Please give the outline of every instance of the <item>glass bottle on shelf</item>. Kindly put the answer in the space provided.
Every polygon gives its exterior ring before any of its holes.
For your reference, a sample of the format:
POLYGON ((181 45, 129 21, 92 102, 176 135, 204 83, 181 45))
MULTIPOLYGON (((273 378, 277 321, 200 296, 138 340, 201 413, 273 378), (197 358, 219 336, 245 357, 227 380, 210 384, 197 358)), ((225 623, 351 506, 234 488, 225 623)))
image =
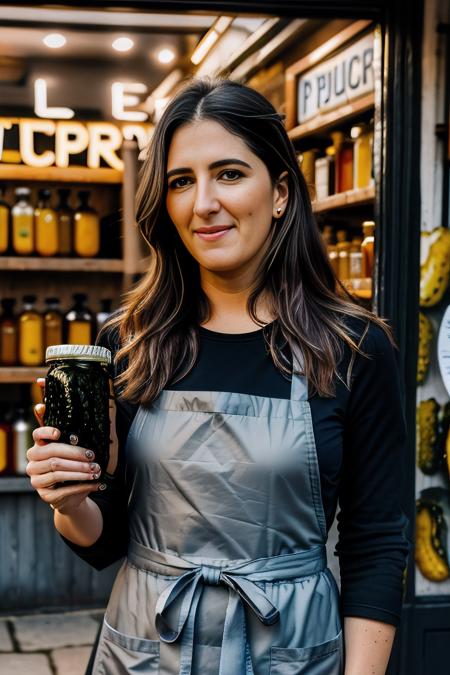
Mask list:
POLYGON ((26 455, 28 448, 33 445, 32 434, 32 426, 26 412, 25 408, 21 407, 16 410, 16 414, 12 426, 12 439, 13 459, 14 473, 21 475, 25 475, 28 461, 26 455))
POLYGON ((0 185, 0 254, 6 254, 9 248, 9 239, 10 217, 10 209, 7 203, 4 198, 6 190, 4 185, 0 185))
POLYGON ((35 242, 36 251, 39 255, 47 257, 53 256, 58 253, 58 223, 56 211, 50 207, 50 203, 51 191, 47 189, 42 189, 38 191, 38 204, 34 212, 35 222, 35 242))
POLYGON ((318 152, 317 149, 313 149, 302 152, 300 156, 300 167, 309 191, 311 198, 314 199, 316 198, 315 191, 315 165, 316 157, 318 152))
POLYGON ((373 134, 370 129, 369 125, 361 124, 351 128, 351 137, 355 139, 354 146, 354 188, 364 188, 373 184, 372 171, 372 156, 373 134))
POLYGON ((34 251, 34 210, 30 202, 31 190, 26 187, 19 187, 15 189, 16 202, 12 208, 11 212, 12 228, 12 245, 14 252, 18 255, 31 255, 34 251))
POLYGON ((347 234, 346 230, 339 230, 336 234, 337 239, 338 261, 338 275, 341 281, 349 279, 350 271, 350 251, 351 243, 347 239, 347 234))
POLYGON ((56 297, 49 297, 45 299, 46 309, 44 313, 44 349, 46 350, 48 346, 62 344, 63 340, 63 317, 60 308, 59 299, 56 297))
POLYGON ((67 344, 78 344, 87 345, 92 344, 92 336, 93 316, 91 311, 86 307, 87 295, 83 293, 75 293, 73 297, 75 304, 65 316, 66 336, 66 340, 67 344))
POLYGON ((354 237, 352 240, 350 250, 350 266, 349 264, 350 279, 360 279, 364 276, 363 273, 363 255, 361 249, 362 241, 362 237, 354 237))
POLYGON ((329 196, 334 193, 334 184, 335 180, 334 173, 334 157, 335 151, 333 145, 325 150, 325 156, 315 159, 315 176, 316 198, 319 201, 329 196))
POLYGON ((12 449, 11 445, 12 437, 12 432, 10 420, 10 415, 8 412, 6 404, 1 404, 0 407, 0 476, 9 474, 13 472, 12 459, 12 449))
POLYGON ((330 133, 335 150, 335 193, 341 193, 353 189, 353 143, 351 139, 345 136, 344 132, 338 131, 330 133))
POLYGON ((323 229, 322 235, 325 242, 330 262, 332 267, 336 274, 338 274, 339 270, 338 264, 339 258, 338 250, 335 241, 334 231, 332 226, 326 225, 323 229))
POLYGON ((78 192, 79 204, 74 215, 74 250, 76 254, 81 257, 94 257, 99 253, 100 247, 100 226, 99 217, 96 211, 89 204, 90 195, 89 191, 82 190, 78 192))
POLYGON ((59 202, 56 209, 58 220, 58 231, 59 255, 66 257, 70 256, 72 254, 73 242, 73 209, 69 206, 70 190, 65 188, 58 190, 58 194, 59 202))
POLYGON ((27 295, 23 297, 23 310, 19 317, 19 363, 23 366, 38 366, 42 364, 44 359, 43 338, 43 318, 35 308, 36 295, 27 295))
POLYGON ((363 258, 363 276, 367 278, 371 278, 373 274, 374 260, 374 243, 375 221, 364 221, 362 224, 364 239, 361 245, 361 249, 363 258))
POLYGON ((96 321, 97 335, 111 314, 112 312, 112 299, 100 299, 100 305, 101 309, 96 316, 96 321))
POLYGON ((5 366, 13 366, 17 365, 18 359, 18 324, 16 316, 14 314, 14 307, 16 302, 15 298, 2 298, 1 303, 3 312, 0 318, 0 365, 5 366))

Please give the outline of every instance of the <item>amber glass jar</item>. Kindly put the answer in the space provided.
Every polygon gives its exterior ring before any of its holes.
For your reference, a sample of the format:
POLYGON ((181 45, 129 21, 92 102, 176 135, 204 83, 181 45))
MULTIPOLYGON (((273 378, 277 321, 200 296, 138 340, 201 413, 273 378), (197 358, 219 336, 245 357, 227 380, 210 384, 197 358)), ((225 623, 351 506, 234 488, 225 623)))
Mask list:
POLYGON ((353 143, 351 138, 346 137, 343 132, 337 131, 330 134, 335 148, 335 193, 341 193, 353 189, 353 143))
POLYGON ((55 297, 50 297, 45 299, 46 309, 44 313, 44 347, 46 350, 49 346, 61 344, 63 340, 63 317, 60 310, 59 299, 55 297))
POLYGON ((35 223, 35 243, 36 251, 39 255, 47 257, 56 255, 58 251, 58 225, 57 216, 55 210, 50 207, 50 200, 51 192, 47 189, 43 189, 38 192, 39 201, 34 213, 35 223))
POLYGON ((65 328, 66 342, 69 344, 91 344, 93 341, 92 335, 93 323, 93 317, 92 312, 86 307, 87 296, 83 293, 75 293, 73 297, 75 304, 65 316, 65 328))
POLYGON ((374 243, 375 221, 366 221, 362 224, 364 239, 361 246, 361 250, 363 255, 363 277, 372 277, 374 264, 374 243))
POLYGON ((24 306, 19 318, 19 364, 25 366, 37 366, 42 364, 44 355, 43 342, 43 318, 39 312, 35 309, 36 296, 32 295, 28 295, 23 297, 24 306))
POLYGON ((14 298, 3 298, 1 301, 3 311, 0 317, 0 364, 3 366, 13 366, 17 365, 18 359, 18 324, 16 316, 14 314, 14 308, 16 301, 14 298))
POLYGON ((0 254, 4 254, 8 251, 9 245, 10 210, 9 206, 4 199, 5 191, 5 187, 2 185, 0 185, 0 254))
POLYGON ((89 204, 90 192, 82 190, 78 194, 80 202, 74 215, 74 250, 76 254, 81 257, 94 257, 99 253, 100 247, 100 226, 98 214, 89 204))
POLYGON ((355 139, 354 146, 354 188, 364 188, 369 186, 373 183, 372 172, 372 155, 373 133, 368 125, 362 124, 351 128, 351 136, 355 139))
POLYGON ((18 255, 31 255, 34 251, 34 210, 30 202, 30 189, 26 187, 19 187, 15 189, 16 202, 11 211, 12 229, 12 244, 14 252, 18 255))
POLYGON ((58 229, 59 255, 66 257, 71 256, 73 249, 73 211, 69 205, 70 190, 65 188, 58 190, 59 203, 58 204, 56 210, 58 221, 58 229))

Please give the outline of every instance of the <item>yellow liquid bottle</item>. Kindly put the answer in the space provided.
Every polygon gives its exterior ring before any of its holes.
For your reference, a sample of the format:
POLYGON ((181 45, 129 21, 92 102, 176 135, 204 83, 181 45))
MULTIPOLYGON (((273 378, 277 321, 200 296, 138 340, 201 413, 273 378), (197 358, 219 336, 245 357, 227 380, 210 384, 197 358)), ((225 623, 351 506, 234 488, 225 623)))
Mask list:
POLYGON ((98 214, 93 208, 88 205, 90 193, 83 190, 78 193, 80 203, 74 215, 74 250, 76 254, 81 257, 94 257, 99 253, 100 247, 100 226, 98 214))
POLYGON ((34 210, 30 202, 30 189, 25 187, 20 187, 15 189, 16 202, 11 211, 12 227, 12 244, 14 252, 18 255, 31 255, 34 251, 34 210))
POLYGON ((28 295, 23 298, 24 305, 23 310, 19 318, 19 363, 23 366, 37 366, 42 364, 44 360, 43 337, 43 318, 35 308, 36 296, 32 295, 28 295))
POLYGON ((9 233, 10 213, 10 209, 7 203, 3 198, 5 193, 5 187, 0 184, 0 254, 4 254, 8 251, 9 245, 9 233))
POLYGON ((373 135, 370 129, 367 125, 362 124, 351 128, 351 134, 352 138, 356 139, 354 145, 354 188, 364 188, 369 186, 373 183, 372 172, 372 147, 373 135))
POLYGON ((54 297, 45 298, 46 308, 44 315, 44 349, 52 345, 63 344, 63 317, 59 305, 59 299, 54 297))
POLYGON ((339 230, 336 234, 337 239, 338 261, 338 275, 341 281, 344 280, 348 280, 350 276, 350 253, 351 243, 347 239, 347 232, 344 230, 339 230))
POLYGON ((66 257, 72 255, 73 249, 73 212, 68 203, 70 195, 70 189, 58 189, 59 203, 56 210, 58 219, 59 255, 66 257))
POLYGON ((66 344, 81 344, 88 345, 93 343, 93 317, 92 313, 86 306, 87 296, 81 292, 73 295, 75 303, 71 310, 67 313, 65 318, 66 332, 66 344))
POLYGON ((374 243, 375 221, 364 221, 362 225, 364 237, 364 239, 361 245, 361 249, 363 256, 363 273, 364 277, 369 278, 373 276, 374 260, 374 243))
POLYGON ((17 365, 18 359, 18 330, 17 319, 14 313, 14 307, 16 302, 15 298, 3 298, 1 301, 3 312, 0 318, 0 365, 5 366, 13 366, 17 365))
POLYGON ((56 213, 54 209, 50 208, 49 202, 51 194, 50 190, 43 189, 38 192, 39 199, 38 204, 34 214, 35 218, 36 251, 39 255, 48 257, 57 254, 58 250, 58 222, 56 213))

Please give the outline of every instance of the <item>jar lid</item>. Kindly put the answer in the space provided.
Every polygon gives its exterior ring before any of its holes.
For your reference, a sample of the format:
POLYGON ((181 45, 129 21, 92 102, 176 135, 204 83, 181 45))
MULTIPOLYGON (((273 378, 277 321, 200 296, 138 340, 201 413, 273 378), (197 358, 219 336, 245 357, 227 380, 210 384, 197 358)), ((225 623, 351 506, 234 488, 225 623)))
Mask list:
POLYGON ((46 350, 46 362, 58 360, 67 359, 90 361, 106 364, 111 364, 111 351, 104 347, 92 345, 81 345, 63 344, 49 346, 46 350))

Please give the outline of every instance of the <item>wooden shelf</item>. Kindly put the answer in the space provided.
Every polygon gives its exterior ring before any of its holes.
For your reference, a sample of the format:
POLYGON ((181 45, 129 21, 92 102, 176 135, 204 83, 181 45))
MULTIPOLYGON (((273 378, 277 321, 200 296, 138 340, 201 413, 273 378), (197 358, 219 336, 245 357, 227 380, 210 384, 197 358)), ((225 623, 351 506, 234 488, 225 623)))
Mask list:
POLYGON ((0 383, 16 384, 17 383, 34 383, 38 377, 45 377, 47 370, 47 366, 33 367, 26 367, 18 366, 16 367, 0 367, 0 383))
POLYGON ((123 172, 112 168, 103 168, 93 169, 86 167, 71 166, 64 168, 54 166, 45 168, 37 167, 31 167, 26 165, 6 164, 0 163, 0 180, 19 181, 58 182, 102 184, 122 184, 123 172))
POLYGON ((374 107, 374 93, 372 92, 352 102, 333 110, 317 114, 314 118, 295 127, 288 132, 290 139, 294 142, 315 134, 326 132, 331 127, 341 126, 353 118, 357 117, 374 107))
POLYGON ((366 188, 360 188, 332 195, 322 200, 312 202, 313 212, 320 212, 357 206, 371 203, 375 198, 375 186, 373 185, 366 188))
POLYGON ((0 270, 21 271, 37 271, 60 272, 99 272, 122 273, 124 268, 123 259, 78 258, 36 257, 6 256, 0 256, 0 270))
POLYGON ((34 489, 31 485, 30 479, 28 477, 18 476, 9 476, 1 477, 0 475, 0 493, 27 493, 34 492, 34 489))

